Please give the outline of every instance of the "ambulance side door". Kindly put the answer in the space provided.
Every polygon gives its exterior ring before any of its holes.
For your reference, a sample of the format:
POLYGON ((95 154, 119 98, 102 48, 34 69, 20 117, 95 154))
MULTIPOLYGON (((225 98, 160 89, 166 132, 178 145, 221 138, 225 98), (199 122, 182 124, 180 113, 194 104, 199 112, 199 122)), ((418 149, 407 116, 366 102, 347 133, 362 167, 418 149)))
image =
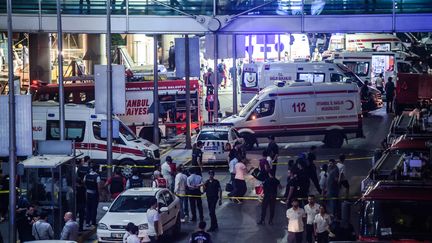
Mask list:
POLYGON ((313 91, 309 92, 298 92, 298 94, 292 95, 283 96, 281 100, 281 105, 282 111, 280 115, 284 117, 281 119, 284 123, 280 125, 284 128, 284 132, 298 132, 307 131, 313 129, 315 120, 316 113, 315 102, 315 95, 313 91))

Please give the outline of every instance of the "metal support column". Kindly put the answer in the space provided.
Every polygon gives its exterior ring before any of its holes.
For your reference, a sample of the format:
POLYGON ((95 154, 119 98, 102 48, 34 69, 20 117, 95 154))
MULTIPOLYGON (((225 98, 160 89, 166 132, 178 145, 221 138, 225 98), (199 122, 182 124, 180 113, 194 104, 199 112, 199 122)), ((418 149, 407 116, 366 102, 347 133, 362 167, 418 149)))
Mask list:
POLYGON ((218 112, 219 108, 218 105, 218 100, 219 78, 218 67, 217 69, 218 63, 218 36, 215 31, 213 34, 214 36, 214 103, 213 107, 214 107, 213 121, 209 121, 212 122, 217 122, 218 120, 218 112))
POLYGON ((190 91, 190 71, 189 58, 190 60, 189 53, 189 38, 187 34, 185 36, 185 79, 186 85, 185 83, 186 93, 186 149, 190 149, 192 148, 191 141, 191 112, 190 91))
POLYGON ((264 62, 268 61, 267 60, 267 42, 268 44, 267 34, 265 34, 264 37, 264 62))
POLYGON ((153 102, 154 112, 153 133, 153 140, 154 144, 159 145, 159 115, 158 84, 158 62, 157 47, 158 37, 156 34, 153 37, 154 41, 154 45, 153 66, 154 64, 153 71, 154 88, 153 95, 154 100, 153 102))
POLYGON ((278 61, 281 61, 281 45, 280 34, 278 34, 278 49, 277 47, 278 51, 278 61))
POLYGON ((65 140, 65 107, 64 109, 65 101, 64 93, 63 72, 63 40, 62 23, 62 19, 61 15, 62 7, 60 0, 56 0, 57 14, 57 41, 58 63, 58 74, 59 96, 59 117, 60 135, 60 139, 61 141, 65 140))
POLYGON ((110 178, 112 174, 112 144, 113 140, 112 115, 113 117, 112 110, 112 68, 111 47, 112 43, 111 42, 111 1, 109 0, 106 3, 106 7, 107 15, 106 13, 107 22, 106 45, 107 67, 107 79, 108 83, 107 88, 107 163, 108 167, 107 174, 110 178))
POLYGON ((7 37, 8 45, 8 70, 9 100, 9 167, 9 233, 9 242, 16 242, 16 188, 15 190, 16 184, 16 138, 15 115, 15 94, 13 64, 13 45, 12 38, 13 40, 12 21, 12 0, 7 0, 7 27, 8 39, 7 37))
POLYGON ((232 82, 233 90, 233 114, 237 114, 238 113, 238 109, 237 90, 237 67, 236 42, 236 36, 234 33, 232 36, 232 44, 233 68, 233 78, 232 82))

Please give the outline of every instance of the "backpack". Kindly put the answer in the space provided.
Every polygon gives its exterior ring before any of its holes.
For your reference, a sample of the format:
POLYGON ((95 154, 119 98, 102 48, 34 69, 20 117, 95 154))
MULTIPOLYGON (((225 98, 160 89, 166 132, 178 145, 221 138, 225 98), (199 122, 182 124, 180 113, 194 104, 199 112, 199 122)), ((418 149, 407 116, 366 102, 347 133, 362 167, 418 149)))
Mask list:
POLYGON ((166 188, 167 186, 167 182, 165 178, 156 178, 155 181, 158 188, 166 188))

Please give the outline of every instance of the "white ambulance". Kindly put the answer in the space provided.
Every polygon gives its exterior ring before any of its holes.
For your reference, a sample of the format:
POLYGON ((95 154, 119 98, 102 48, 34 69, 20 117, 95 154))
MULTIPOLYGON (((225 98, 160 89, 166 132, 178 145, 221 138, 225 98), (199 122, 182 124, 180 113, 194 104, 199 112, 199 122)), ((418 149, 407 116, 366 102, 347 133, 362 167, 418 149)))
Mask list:
MULTIPOLYGON (((106 162, 107 152, 107 144, 106 139, 101 137, 101 124, 102 120, 106 120, 106 115, 100 114, 96 114, 94 109, 85 105, 65 104, 65 135, 67 140, 75 140, 75 144, 77 152, 89 157, 96 162, 106 162)), ((114 119, 119 121, 119 138, 114 138, 113 145, 113 159, 116 164, 125 165, 154 165, 159 155, 158 147, 148 141, 141 138, 137 138, 131 130, 115 117, 114 119)), ((60 136, 59 123, 59 107, 58 103, 51 101, 45 102, 34 102, 32 114, 33 116, 33 140, 59 140, 60 136)))
POLYGON ((403 73, 415 73, 419 72, 412 67, 411 63, 404 60, 411 55, 407 53, 399 52, 379 52, 364 50, 365 51, 353 52, 346 51, 340 52, 334 52, 332 56, 335 63, 343 63, 364 81, 370 81, 373 85, 377 76, 382 73, 385 81, 390 77, 396 78, 398 72, 403 73))
MULTIPOLYGON (((348 68, 344 65, 340 63, 326 62, 306 62, 286 62, 264 63, 245 64, 243 68, 241 88, 241 104, 247 104, 258 92, 266 87, 273 85, 275 81, 288 81, 301 80, 313 83, 326 83, 351 82, 355 83, 360 87, 363 85, 363 81, 348 68)), ((373 87, 368 87, 374 100, 374 104, 373 107, 368 107, 367 111, 371 111, 382 107, 383 103, 380 91, 373 87)))
POLYGON ((336 33, 331 36, 328 49, 330 51, 344 50, 349 51, 361 51, 364 49, 372 49, 378 51, 382 51, 403 50, 405 49, 404 45, 400 39, 396 36, 392 34, 386 33, 368 33, 346 34, 336 33))
POLYGON ((239 114, 227 118, 221 122, 228 123, 233 123, 236 129, 245 140, 246 146, 250 148, 257 142, 257 138, 271 135, 278 136, 297 136, 318 135, 324 138, 324 143, 329 147, 337 148, 342 146, 344 140, 351 134, 355 134, 355 137, 363 137, 362 126, 362 112, 358 85, 351 83, 322 83, 304 82, 280 81, 273 85, 269 86, 263 90, 257 95, 243 108, 239 114))

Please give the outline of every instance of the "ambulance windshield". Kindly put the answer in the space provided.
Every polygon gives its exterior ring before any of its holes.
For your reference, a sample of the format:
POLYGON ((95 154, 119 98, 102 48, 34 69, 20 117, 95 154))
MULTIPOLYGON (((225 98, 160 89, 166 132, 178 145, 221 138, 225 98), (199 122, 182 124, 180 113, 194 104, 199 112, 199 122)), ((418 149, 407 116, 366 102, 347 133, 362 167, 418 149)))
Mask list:
POLYGON ((239 116, 242 117, 246 117, 255 106, 258 102, 257 96, 256 96, 240 111, 239 116))
POLYGON ((133 132, 125 125, 121 122, 120 121, 120 125, 119 130, 120 132, 127 141, 132 141, 137 139, 137 138, 133 132))
MULTIPOLYGON (((354 73, 345 65, 343 64, 338 63, 336 64, 343 72, 343 73, 346 77, 346 78, 350 80, 350 82, 354 82, 355 83, 360 87, 363 85, 363 81, 354 73)), ((349 80, 344 80, 347 81, 349 80)))

